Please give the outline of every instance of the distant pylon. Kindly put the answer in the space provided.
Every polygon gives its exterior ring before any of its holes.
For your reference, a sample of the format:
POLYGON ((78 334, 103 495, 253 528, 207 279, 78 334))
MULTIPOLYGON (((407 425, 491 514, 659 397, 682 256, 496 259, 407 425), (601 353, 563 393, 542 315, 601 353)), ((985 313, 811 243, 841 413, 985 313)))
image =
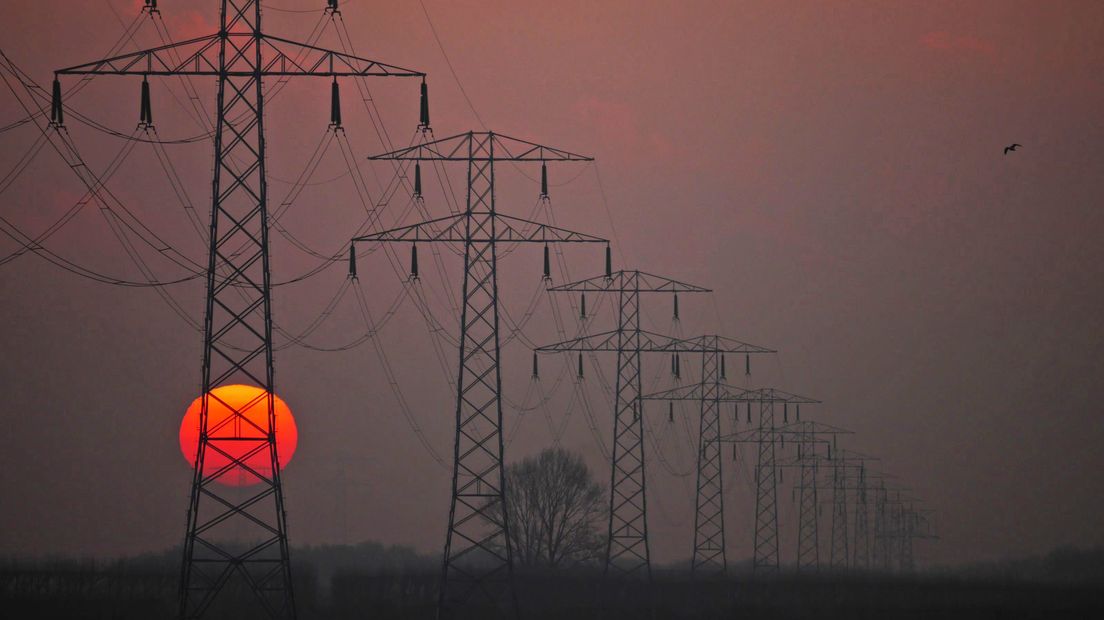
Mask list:
POLYGON ((797 556, 797 567, 799 571, 815 571, 819 570, 818 493, 818 473, 819 457, 816 452, 817 445, 816 436, 810 423, 798 423, 797 448, 799 452, 798 461, 800 473, 797 556))
MULTIPOLYGON (((551 292, 617 293, 619 302, 618 325, 616 332, 617 378, 614 409, 613 447, 611 457, 610 501, 604 572, 651 579, 650 553, 648 542, 643 410, 641 400, 641 356, 640 293, 669 293, 676 297, 679 292, 702 293, 710 290, 698 286, 635 270, 620 270, 606 275, 548 288, 551 292)), ((558 350, 570 350, 562 342, 558 350)), ((592 351, 588 347, 571 350, 592 351)), ((553 350, 540 347, 539 351, 553 350)))
POLYGON ((830 562, 833 569, 847 569, 849 560, 847 497, 847 472, 842 455, 837 455, 832 468, 833 483, 832 500, 833 509, 832 518, 832 529, 830 562))
POLYGON ((866 570, 870 568, 869 512, 868 498, 868 487, 865 464, 860 464, 856 488, 855 515, 855 525, 853 539, 853 561, 852 566, 857 569, 866 570))

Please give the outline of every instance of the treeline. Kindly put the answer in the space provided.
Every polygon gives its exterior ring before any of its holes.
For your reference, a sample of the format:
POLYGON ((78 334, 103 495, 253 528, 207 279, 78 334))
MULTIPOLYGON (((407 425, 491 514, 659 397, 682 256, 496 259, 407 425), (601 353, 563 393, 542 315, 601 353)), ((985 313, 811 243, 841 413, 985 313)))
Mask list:
MULTIPOLYGON (((1104 550, 1060 549, 1043 557, 915 574, 786 574, 774 579, 754 578, 742 571, 720 580, 692 580, 684 570, 656 570, 654 584, 604 581, 598 568, 519 570, 515 581, 523 616, 528 619, 706 618, 729 617, 780 618, 1011 618, 1104 617, 1104 550)), ((180 552, 175 550, 116 561, 68 560, 0 561, 0 610, 9 618, 109 618, 119 620, 175 617, 180 552)), ((439 577, 439 558, 419 554, 409 548, 366 543, 355 545, 331 545, 293 549, 295 592, 300 619, 339 620, 347 618, 433 618, 439 577)), ((246 620, 259 616, 247 590, 225 592, 211 618, 246 620)))
POLYGON ((939 573, 956 575, 973 580, 1014 582, 1097 585, 1104 588, 1104 547, 1081 549, 1070 547, 1062 547, 1040 556, 973 564, 965 566, 940 569, 939 573))

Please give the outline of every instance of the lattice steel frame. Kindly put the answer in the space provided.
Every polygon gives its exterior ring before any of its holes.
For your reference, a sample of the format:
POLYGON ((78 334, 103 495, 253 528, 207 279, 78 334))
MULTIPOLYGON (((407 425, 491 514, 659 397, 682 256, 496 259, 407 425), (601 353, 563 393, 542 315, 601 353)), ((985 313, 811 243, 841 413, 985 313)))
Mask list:
POLYGON ((283 492, 277 451, 274 394, 263 82, 265 76, 371 76, 426 77, 423 73, 263 34, 258 0, 221 0, 219 33, 58 70, 57 75, 211 76, 217 78, 217 113, 211 219, 209 241, 202 378, 202 402, 199 443, 190 498, 181 574, 178 613, 181 618, 201 617, 233 578, 241 578, 271 618, 295 618, 283 492), (207 423, 212 389, 242 382, 264 389, 268 422, 263 426, 252 423, 244 413, 256 402, 238 409, 221 402, 233 413, 215 428, 207 423), (249 491, 219 486, 220 478, 242 470, 258 480, 249 491), (229 465, 207 475, 202 468, 210 451, 230 459, 229 465), (264 453, 273 473, 267 476, 249 467, 245 461, 264 453), (245 443, 249 449, 240 457, 231 456, 231 447, 245 443), (229 538, 246 538, 247 544, 227 542, 229 538))
POLYGON ((435 242, 464 243, 464 276, 456 408, 453 471, 449 520, 443 556, 438 615, 445 616, 479 606, 517 614, 517 603, 512 583, 513 561, 510 541, 503 458, 497 258, 497 244, 507 242, 552 243, 609 243, 604 239, 498 214, 495 205, 495 161, 593 161, 588 157, 490 132, 468 132, 369 158, 377 160, 458 161, 467 163, 467 197, 465 213, 355 238, 353 242, 435 242))
POLYGON ((797 567, 799 571, 808 570, 819 571, 819 536, 818 469, 820 458, 816 453, 816 435, 810 423, 799 424, 798 437, 798 465, 800 472, 799 507, 797 553, 797 567))
POLYGON ((613 445, 611 460, 610 498, 604 572, 608 576, 612 572, 618 575, 651 579, 650 551, 648 539, 644 439, 641 394, 641 353, 643 349, 640 322, 640 293, 648 293, 711 292, 706 288, 635 270, 620 270, 612 274, 549 288, 552 292, 617 293, 619 300, 618 325, 616 332, 617 376, 614 410, 613 445))
POLYGON ((848 569, 850 556, 849 551, 847 497, 847 470, 845 460, 838 456, 832 466, 833 485, 832 498, 833 511, 832 516, 832 529, 830 559, 830 564, 833 569, 848 569))
POLYGON ((855 526, 853 536, 853 549, 852 566, 857 569, 864 570, 869 569, 871 564, 870 549, 869 515, 868 486, 865 464, 860 464, 859 468, 854 507, 855 517, 855 526))

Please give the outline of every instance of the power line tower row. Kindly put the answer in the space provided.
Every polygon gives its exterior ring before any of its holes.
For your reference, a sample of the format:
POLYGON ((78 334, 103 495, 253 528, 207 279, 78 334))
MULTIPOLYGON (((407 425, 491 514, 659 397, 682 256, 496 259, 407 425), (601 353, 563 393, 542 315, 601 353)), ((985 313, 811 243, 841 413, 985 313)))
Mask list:
MULTIPOLYGON (((615 433, 620 431, 626 450, 613 458, 611 481, 611 512, 605 574, 651 576, 647 545, 642 414, 642 400, 658 400, 657 395, 644 396, 640 394, 640 352, 679 354, 698 353, 703 354, 702 383, 690 387, 701 391, 689 400, 702 400, 693 564, 694 570, 723 571, 725 567, 722 486, 719 439, 719 413, 716 407, 717 400, 711 396, 703 399, 700 394, 716 394, 719 387, 719 376, 724 353, 750 354, 773 352, 769 349, 714 335, 683 339, 657 334, 640 329, 637 318, 636 329, 629 332, 630 339, 626 341, 623 329, 586 336, 538 348, 537 352, 617 352, 620 360, 628 360, 628 364, 619 363, 619 376, 624 371, 632 386, 618 397, 615 414, 626 418, 620 424, 615 420, 615 433), (635 429, 630 436, 623 430, 627 421, 635 429)), ((685 291, 687 286, 663 278, 664 286, 676 286, 685 291)))
MULTIPOLYGON (((61 99, 60 77, 70 75, 133 75, 142 77, 142 123, 152 123, 147 77, 151 76, 212 77, 217 79, 214 167, 206 283, 199 442, 189 503, 181 573, 178 613, 182 619, 203 616, 226 588, 241 586, 252 593, 269 618, 292 618, 296 616, 289 559, 286 513, 277 450, 275 419, 265 115, 265 77, 329 77, 421 77, 423 85, 422 123, 429 123, 423 73, 269 35, 262 29, 262 4, 257 0, 219 0, 219 31, 179 43, 133 52, 56 71, 50 120, 55 127, 63 125, 65 104, 61 99), (244 412, 257 404, 229 405, 211 394, 216 387, 241 383, 260 387, 268 414, 265 423, 255 423, 244 412), (217 427, 209 425, 208 411, 213 406, 225 407, 232 413, 217 427), (229 476, 243 474, 251 479, 248 491, 219 484, 229 476), (271 464, 271 473, 257 471, 247 463, 258 457, 271 464), (209 472, 204 465, 208 458, 229 460, 229 464, 209 472)), ((157 12, 156 2, 147 0, 145 11, 157 12)))
POLYGON ((538 352, 565 351, 587 352, 616 350, 617 376, 615 390, 613 437, 605 572, 651 578, 650 555, 648 541, 644 441, 644 430, 641 412, 641 385, 642 351, 655 351, 654 336, 641 330, 640 294, 667 293, 674 295, 676 307, 678 293, 706 293, 710 289, 635 270, 613 271, 607 263, 607 274, 549 288, 550 292, 577 292, 582 296, 584 308, 586 293, 616 294, 618 299, 618 320, 616 330, 571 341, 538 348, 538 352))
POLYGON ((451 499, 438 605, 439 615, 450 616, 464 610, 483 609, 490 613, 516 614, 517 603, 512 584, 513 565, 505 491, 502 422, 499 324, 498 243, 534 243, 546 245, 557 243, 598 243, 608 245, 608 240, 498 213, 496 207, 495 162, 592 162, 592 158, 491 132, 472 131, 369 158, 378 160, 464 162, 467 167, 467 196, 465 212, 352 239, 354 243, 411 243, 411 275, 417 277, 417 243, 462 243, 464 250, 464 277, 456 402, 451 499))

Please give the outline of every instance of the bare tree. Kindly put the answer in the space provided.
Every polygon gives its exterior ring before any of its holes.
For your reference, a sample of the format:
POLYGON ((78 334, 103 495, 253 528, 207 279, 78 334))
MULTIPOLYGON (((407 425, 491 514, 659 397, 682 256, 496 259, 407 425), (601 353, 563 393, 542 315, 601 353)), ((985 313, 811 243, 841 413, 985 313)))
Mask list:
POLYGON ((539 455, 506 466, 506 501, 508 510, 510 539, 516 564, 523 566, 561 567, 591 562, 600 558, 605 546, 601 525, 605 522, 607 508, 604 487, 596 482, 580 456, 559 448, 543 450, 539 455))

